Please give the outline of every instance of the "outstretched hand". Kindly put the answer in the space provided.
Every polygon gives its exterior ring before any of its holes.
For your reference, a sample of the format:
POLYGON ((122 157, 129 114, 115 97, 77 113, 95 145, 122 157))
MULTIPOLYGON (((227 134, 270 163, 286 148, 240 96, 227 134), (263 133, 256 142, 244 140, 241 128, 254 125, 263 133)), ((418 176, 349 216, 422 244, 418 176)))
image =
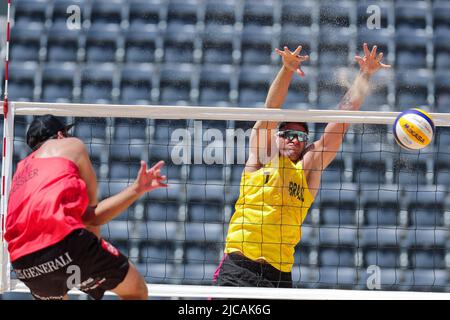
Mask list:
POLYGON ((379 69, 386 68, 390 68, 391 66, 386 64, 380 63, 383 57, 383 53, 381 52, 377 54, 377 45, 374 46, 370 52, 368 48, 367 43, 364 43, 363 47, 364 53, 364 57, 358 56, 360 55, 355 56, 355 59, 358 63, 362 72, 371 75, 378 71, 379 69))
POLYGON ((167 176, 161 176, 161 168, 165 165, 164 161, 160 161, 155 165, 151 168, 147 170, 147 166, 145 161, 141 161, 141 166, 137 177, 135 182, 137 189, 139 193, 143 193, 151 191, 156 189, 161 188, 167 187, 167 184, 163 183, 167 176))
POLYGON ((302 48, 302 46, 298 46, 296 50, 292 52, 285 46, 283 51, 282 51, 277 48, 275 49, 276 53, 282 57, 282 59, 284 67, 291 71, 295 72, 300 76, 304 78, 305 74, 301 68, 301 63, 308 60, 309 56, 308 55, 304 56, 300 55, 302 48))

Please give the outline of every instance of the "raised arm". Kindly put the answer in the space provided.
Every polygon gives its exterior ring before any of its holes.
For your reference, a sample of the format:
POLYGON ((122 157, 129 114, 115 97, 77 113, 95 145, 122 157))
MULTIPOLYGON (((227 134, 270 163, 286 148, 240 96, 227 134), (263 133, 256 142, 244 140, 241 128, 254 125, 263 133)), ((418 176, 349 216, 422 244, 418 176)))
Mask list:
MULTIPOLYGON (((282 57, 283 65, 271 85, 269 89, 265 104, 265 107, 271 109, 280 109, 285 101, 292 78, 295 72, 304 78, 305 73, 301 70, 301 63, 309 59, 309 57, 300 55, 302 48, 300 45, 293 53, 285 46, 283 51, 276 49, 276 53, 282 57)), ((272 138, 275 133, 278 123, 273 121, 257 121, 252 130, 250 138, 250 144, 249 157, 246 164, 245 171, 253 172, 259 169, 263 165, 265 160, 271 157, 270 151, 272 138)))
POLYGON ((101 201, 96 207, 89 207, 83 217, 84 223, 94 226, 100 226, 110 221, 124 211, 144 194, 161 187, 167 187, 167 185, 162 182, 166 179, 166 176, 161 176, 161 169, 164 165, 164 161, 160 161, 148 171, 145 161, 141 161, 141 166, 136 179, 133 184, 132 184, 119 193, 101 201))
MULTIPOLYGON (((313 144, 312 151, 305 154, 304 163, 305 169, 309 170, 310 179, 308 179, 311 188, 316 189, 313 187, 319 185, 321 173, 334 159, 342 144, 344 136, 349 127, 349 124, 343 123, 330 123, 325 127, 325 131, 320 139, 313 144)), ((364 53, 364 57, 356 56, 355 59, 360 65, 360 69, 358 74, 352 85, 338 105, 338 109, 343 110, 359 110, 365 98, 369 91, 369 81, 372 75, 382 68, 389 68, 391 66, 381 63, 383 53, 377 54, 377 46, 373 47, 370 53, 366 43, 363 45, 364 53)))

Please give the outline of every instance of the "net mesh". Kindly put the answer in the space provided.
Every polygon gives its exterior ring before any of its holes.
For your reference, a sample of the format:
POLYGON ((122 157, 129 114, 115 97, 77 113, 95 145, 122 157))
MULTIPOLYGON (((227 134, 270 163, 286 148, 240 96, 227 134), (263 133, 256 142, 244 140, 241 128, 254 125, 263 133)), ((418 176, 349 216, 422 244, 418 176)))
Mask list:
MULTIPOLYGON (((302 240, 296 247, 292 276, 296 288, 380 289, 387 290, 449 292, 450 248, 449 242, 450 210, 448 195, 450 183, 449 151, 450 133, 448 128, 438 127, 433 145, 419 152, 408 152, 398 147, 394 141, 390 127, 385 125, 358 124, 352 125, 336 158, 323 173, 320 190, 302 226, 302 240)), ((85 142, 97 175, 99 199, 103 199, 120 191, 135 179, 141 158, 151 165, 162 159, 166 162, 165 170, 169 187, 148 193, 122 214, 102 228, 102 236, 111 242, 135 264, 149 284, 182 284, 211 285, 214 273, 221 259, 228 227, 239 192, 240 179, 248 151, 249 131, 255 123, 245 121, 136 119, 124 118, 94 118, 68 117, 66 121, 75 123, 74 134, 85 142)), ((31 116, 15 116, 14 164, 29 153, 23 138, 31 116)), ((311 140, 320 139, 326 123, 310 123, 311 140)))

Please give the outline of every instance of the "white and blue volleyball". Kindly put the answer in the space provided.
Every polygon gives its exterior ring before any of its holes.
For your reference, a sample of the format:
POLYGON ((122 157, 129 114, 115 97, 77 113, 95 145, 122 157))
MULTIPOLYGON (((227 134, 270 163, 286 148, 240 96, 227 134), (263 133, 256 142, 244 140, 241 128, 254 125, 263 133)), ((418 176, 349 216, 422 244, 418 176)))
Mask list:
POLYGON ((435 131, 435 127, 432 119, 428 113, 420 109, 410 109, 399 114, 394 123, 393 133, 396 141, 401 147, 410 150, 417 150, 427 147, 433 138, 435 131))

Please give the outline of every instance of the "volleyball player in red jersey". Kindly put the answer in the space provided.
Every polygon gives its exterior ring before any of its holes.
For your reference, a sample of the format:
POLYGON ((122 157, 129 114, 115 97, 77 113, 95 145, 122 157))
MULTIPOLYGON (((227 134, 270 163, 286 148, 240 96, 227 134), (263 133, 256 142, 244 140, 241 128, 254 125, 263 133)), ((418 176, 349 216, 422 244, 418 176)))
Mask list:
POLYGON ((95 299, 101 299, 107 289, 124 299, 147 299, 148 295, 146 283, 133 264, 113 246, 89 230, 99 230, 99 226, 103 225, 117 216, 145 193, 166 186, 163 182, 166 177, 161 175, 163 160, 147 171, 145 162, 141 160, 141 166, 135 181, 121 192, 97 203, 97 188, 96 175, 83 142, 67 133, 71 126, 66 126, 53 115, 45 115, 34 119, 27 132, 27 143, 34 151, 19 163, 13 178, 8 205, 5 236, 13 267, 17 277, 29 287, 34 298, 46 300, 67 299, 67 293, 74 285, 95 299))

